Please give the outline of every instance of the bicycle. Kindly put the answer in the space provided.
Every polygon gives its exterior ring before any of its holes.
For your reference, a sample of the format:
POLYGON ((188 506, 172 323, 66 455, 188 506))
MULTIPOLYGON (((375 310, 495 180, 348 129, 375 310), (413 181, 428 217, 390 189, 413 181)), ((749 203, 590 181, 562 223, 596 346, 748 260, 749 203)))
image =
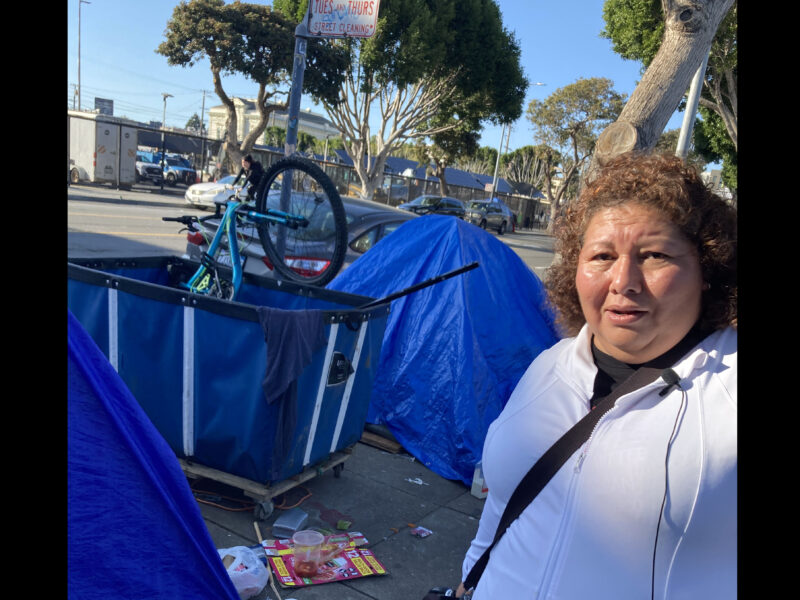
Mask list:
POLYGON ((257 190, 255 206, 239 197, 241 189, 223 203, 217 203, 215 214, 204 217, 189 215, 178 217, 162 217, 163 221, 174 221, 184 224, 189 231, 200 232, 199 224, 213 218, 220 218, 219 226, 201 260, 197 271, 181 286, 193 292, 228 300, 235 299, 241 287, 244 261, 241 253, 239 228, 252 227, 255 231, 268 263, 284 279, 298 283, 322 286, 331 281, 338 273, 344 261, 347 241, 347 222, 341 198, 334 184, 321 168, 309 160, 298 156, 291 156, 279 160, 266 170, 257 190), (227 250, 222 244, 227 239, 227 250))

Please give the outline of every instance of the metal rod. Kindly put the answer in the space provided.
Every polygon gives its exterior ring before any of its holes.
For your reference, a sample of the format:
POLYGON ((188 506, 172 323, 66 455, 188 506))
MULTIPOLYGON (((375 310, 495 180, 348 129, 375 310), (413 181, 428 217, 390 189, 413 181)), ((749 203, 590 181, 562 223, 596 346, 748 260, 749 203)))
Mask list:
POLYGON ((457 269, 419 283, 380 299, 374 300, 357 308, 362 309, 369 308, 386 303, 412 293, 460 274, 479 267, 479 262, 474 262, 457 269))

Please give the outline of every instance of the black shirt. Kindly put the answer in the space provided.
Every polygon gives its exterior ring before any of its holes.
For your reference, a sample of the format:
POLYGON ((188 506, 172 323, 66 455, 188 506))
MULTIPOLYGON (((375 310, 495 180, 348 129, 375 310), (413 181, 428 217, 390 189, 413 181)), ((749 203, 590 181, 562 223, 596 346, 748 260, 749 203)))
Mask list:
MULTIPOLYGON (((593 395, 589 402, 592 409, 596 404, 606 396, 640 367, 644 366, 665 369, 671 367, 675 362, 665 358, 669 351, 649 361, 639 364, 631 364, 620 361, 598 349, 592 336, 591 349, 595 364, 599 368, 594 383, 593 395)), ((694 346, 707 336, 709 332, 703 332, 695 325, 679 343, 690 338, 694 340, 694 346)))
POLYGON ((250 168, 246 170, 242 167, 233 184, 234 186, 238 182, 242 175, 246 175, 243 185, 249 183, 250 185, 248 192, 250 196, 254 196, 264 172, 262 165, 257 161, 250 162, 250 168))

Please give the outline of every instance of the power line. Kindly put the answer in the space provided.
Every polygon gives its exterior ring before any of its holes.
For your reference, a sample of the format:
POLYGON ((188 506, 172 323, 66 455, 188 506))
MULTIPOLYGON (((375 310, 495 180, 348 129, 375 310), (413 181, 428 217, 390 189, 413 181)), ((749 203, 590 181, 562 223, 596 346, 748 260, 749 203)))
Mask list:
MULTIPOLYGON (((82 101, 81 109, 90 111, 94 108, 91 96, 109 97, 114 100, 115 112, 131 114, 131 118, 142 121, 160 121, 161 107, 133 102, 120 98, 120 94, 124 98, 124 94, 103 88, 98 88, 83 86, 88 102, 82 101)), ((169 116, 173 122, 183 123, 189 120, 195 113, 199 116, 203 108, 204 99, 202 96, 196 100, 170 109, 169 116)), ((73 108, 74 84, 68 84, 68 107, 73 108)), ((179 96, 187 96, 191 94, 179 94, 179 96)), ((206 93, 206 90, 201 90, 201 93, 206 93)))

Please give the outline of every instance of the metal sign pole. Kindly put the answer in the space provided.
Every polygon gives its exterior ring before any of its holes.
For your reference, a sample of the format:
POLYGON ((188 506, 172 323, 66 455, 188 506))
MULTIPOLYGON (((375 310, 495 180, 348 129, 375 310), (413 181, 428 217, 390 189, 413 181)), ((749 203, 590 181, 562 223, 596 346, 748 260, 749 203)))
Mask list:
POLYGON ((285 144, 285 156, 289 156, 295 153, 297 145, 299 117, 306 58, 307 44, 309 36, 306 23, 308 19, 308 11, 306 16, 296 28, 295 33, 295 45, 292 78, 292 83, 289 100, 287 128, 285 144))
MULTIPOLYGON (((287 127, 284 153, 287 158, 296 152, 297 144, 300 108, 305 67, 308 36, 307 24, 310 12, 309 6, 305 17, 297 26, 295 30, 295 45, 291 87, 289 101, 287 127)), ((292 185, 292 171, 288 170, 283 173, 283 179, 280 200, 280 211, 289 212, 290 197, 292 185)), ((286 240, 286 228, 278 228, 276 244, 276 250, 280 256, 284 256, 286 240)), ((268 189, 263 192, 268 194, 268 189)))

